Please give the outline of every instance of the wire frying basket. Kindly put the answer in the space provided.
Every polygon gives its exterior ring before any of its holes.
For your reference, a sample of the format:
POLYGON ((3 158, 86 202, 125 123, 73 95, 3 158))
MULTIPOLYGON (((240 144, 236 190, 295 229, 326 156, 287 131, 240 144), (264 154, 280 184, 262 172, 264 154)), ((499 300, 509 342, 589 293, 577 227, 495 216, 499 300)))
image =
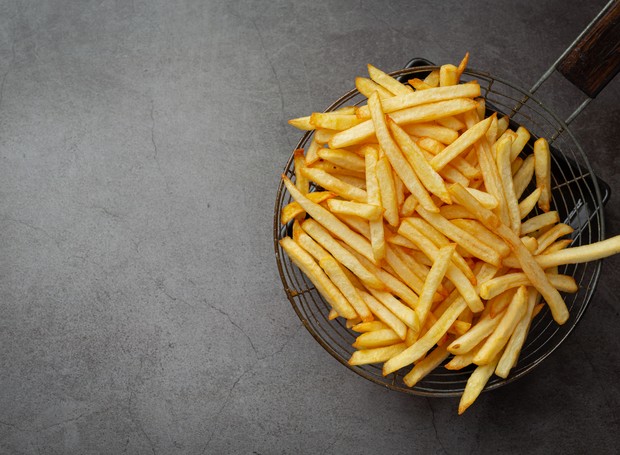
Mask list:
MULTIPOLYGON (((516 129, 520 124, 527 128, 533 136, 522 152, 522 158, 532 153, 534 141, 539 137, 547 138, 552 148, 552 210, 557 210, 563 222, 573 227, 571 247, 588 244, 605 239, 603 205, 609 194, 609 188, 595 176, 586 156, 567 126, 588 103, 583 103, 567 121, 563 121, 532 95, 571 50, 573 44, 528 92, 507 81, 482 71, 466 70, 461 77, 461 81, 475 80, 480 84, 482 95, 486 101, 487 114, 510 115, 511 128, 516 129)), ((292 200, 281 182, 277 193, 274 214, 274 246, 278 269, 287 297, 302 323, 319 344, 341 363, 364 378, 388 388, 409 394, 429 396, 460 396, 474 367, 451 371, 439 366, 411 389, 401 380, 406 371, 399 371, 383 377, 381 365, 350 366, 347 362, 355 350, 352 346, 357 335, 347 328, 341 319, 327 320, 330 308, 312 284, 290 260, 277 242, 290 233, 290 226, 282 226, 280 222, 281 210, 292 200)), ((531 371, 553 352, 573 330, 591 301, 601 270, 600 260, 595 262, 562 266, 558 272, 573 276, 579 287, 578 293, 562 295, 571 314, 569 320, 561 327, 555 322, 546 306, 533 322, 517 363, 506 380, 493 375, 484 390, 491 390, 516 380, 531 371)), ((326 113, 345 105, 358 105, 367 99, 352 89, 328 107, 326 113)), ((423 77, 437 66, 422 66, 393 72, 392 76, 399 78, 423 77)), ((612 5, 612 0, 575 41, 581 40, 612 5)), ((293 156, 291 155, 283 172, 294 181, 293 156)), ((308 132, 300 140, 295 148, 305 148, 311 139, 313 132, 308 132)), ((540 213, 535 209, 529 216, 534 216, 540 213)), ((534 190, 532 185, 524 194, 534 190)))

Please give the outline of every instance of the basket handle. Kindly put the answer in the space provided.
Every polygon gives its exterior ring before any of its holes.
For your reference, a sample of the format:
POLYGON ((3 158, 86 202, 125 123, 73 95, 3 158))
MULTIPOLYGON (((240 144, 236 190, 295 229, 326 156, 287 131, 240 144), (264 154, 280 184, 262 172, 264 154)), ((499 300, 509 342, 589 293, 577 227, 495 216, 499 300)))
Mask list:
POLYGON ((571 123, 605 86, 610 82, 620 69, 620 2, 616 0, 610 0, 575 40, 549 68, 529 90, 532 95, 551 75, 556 69, 589 97, 564 121, 567 125, 571 123))
POLYGON ((568 54, 563 57, 559 63, 557 69, 563 76, 577 87, 590 98, 595 98, 598 94, 614 77, 620 70, 620 2, 614 1, 610 8, 605 11, 585 34, 574 43, 568 54))

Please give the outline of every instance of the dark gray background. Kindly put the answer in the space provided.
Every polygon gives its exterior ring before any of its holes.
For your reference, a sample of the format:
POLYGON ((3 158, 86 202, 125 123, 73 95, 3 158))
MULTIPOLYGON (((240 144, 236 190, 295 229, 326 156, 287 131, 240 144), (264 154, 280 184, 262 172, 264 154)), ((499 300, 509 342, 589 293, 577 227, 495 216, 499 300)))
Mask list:
MULTIPOLYGON (((610 453, 618 449, 620 348, 618 337, 619 258, 606 260, 592 305, 570 339, 528 378, 484 396, 461 418, 456 413, 458 400, 415 398, 387 391, 351 373, 322 350, 301 325, 282 291, 273 252, 271 216, 279 175, 300 134, 285 124, 286 119, 322 109, 351 86, 368 62, 389 71, 402 67, 412 56, 424 56, 439 63, 458 62, 467 49, 472 53, 470 67, 487 70, 528 88, 600 9, 605 1, 395 1, 391 2, 265 1, 0 1, 0 453, 216 453, 610 453)), ((614 80, 573 126, 597 173, 613 187, 606 211, 608 235, 620 234, 619 201, 620 80, 614 80)), ((543 98, 564 115, 583 99, 571 85, 557 77, 540 91, 543 98)))

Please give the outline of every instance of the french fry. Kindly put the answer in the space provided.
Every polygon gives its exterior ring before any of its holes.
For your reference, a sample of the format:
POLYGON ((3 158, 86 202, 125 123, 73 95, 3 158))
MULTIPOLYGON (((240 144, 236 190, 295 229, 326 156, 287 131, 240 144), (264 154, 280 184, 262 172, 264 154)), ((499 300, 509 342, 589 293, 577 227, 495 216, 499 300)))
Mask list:
POLYGON ((550 211, 551 193, 551 156, 548 143, 545 138, 539 138, 534 144, 535 169, 536 181, 536 186, 542 190, 538 203, 539 208, 545 212, 550 211))
POLYGON ((391 136, 381 107, 381 103, 378 97, 373 94, 369 100, 368 104, 371 110, 372 120, 376 130, 377 138, 382 149, 385 153, 393 168, 411 193, 415 196, 419 203, 431 211, 438 211, 438 209, 421 183, 410 165, 407 161, 391 136))
POLYGON ((294 240, 289 237, 285 237, 279 241, 281 246, 295 264, 310 280, 338 314, 348 319, 354 318, 358 315, 345 297, 340 292, 314 260, 311 255, 298 245, 294 240))
POLYGON ((445 364, 445 368, 449 370, 459 370, 473 364, 473 359, 486 340, 486 338, 468 352, 464 354, 455 355, 449 362, 445 364))
MULTIPOLYGON (((403 125, 416 122, 426 122, 458 114, 474 109, 476 106, 476 102, 467 98, 457 98, 453 99, 415 106, 393 112, 391 114, 392 119, 399 125, 403 125)), ((353 127, 335 134, 328 140, 330 148, 345 148, 353 145, 362 143, 372 138, 375 133, 375 128, 371 120, 365 120, 365 121, 353 127)))
POLYGON ((534 155, 528 155, 525 159, 518 171, 514 174, 513 179, 513 183, 515 194, 518 200, 520 198, 532 179, 534 172, 534 155))
POLYGON ((468 380, 464 391, 459 403, 458 414, 462 415, 477 398, 480 394, 488 381, 492 375, 499 360, 500 356, 499 353, 492 361, 487 364, 482 366, 478 366, 470 376, 468 380))
POLYGON ((420 324, 419 319, 415 311, 405 305, 388 292, 379 291, 369 288, 370 293, 399 319, 415 332, 418 332, 420 328, 420 324))
POLYGON ((497 326, 473 359, 474 363, 478 365, 484 365, 490 363, 500 354, 513 333, 515 328, 520 320, 525 315, 527 307, 527 288, 524 286, 520 286, 497 326))
POLYGON ((415 78, 407 81, 411 86, 415 88, 416 92, 433 88, 433 87, 421 79, 415 78))
POLYGON ((395 181, 390 163, 387 157, 380 158, 376 164, 376 173, 380 190, 381 205, 384 209, 384 218, 391 226, 396 227, 399 223, 399 208, 395 181))
POLYGON ((377 205, 355 202, 337 199, 330 199, 326 202, 329 208, 333 213, 340 213, 357 216, 371 221, 376 220, 380 220, 383 210, 381 206, 377 205))
POLYGON ((451 244, 442 248, 438 251, 437 256, 433 265, 425 280, 424 285, 419 297, 418 305, 416 309, 419 318, 419 322, 422 326, 425 322, 432 305, 433 298, 441 283, 451 262, 452 256, 455 251, 456 244, 451 244))
POLYGON ((541 254, 548 254, 554 252, 559 251, 566 248, 572 243, 572 239, 563 239, 555 242, 545 249, 541 254))
POLYGON ((360 290, 360 294, 366 304, 370 310, 378 319, 384 323, 396 333, 401 340, 405 339, 407 331, 407 326, 376 299, 368 293, 360 290))
POLYGON ((479 343, 487 338, 495 329, 501 320, 503 313, 499 313, 499 314, 492 316, 490 314, 480 318, 478 322, 472 326, 470 330, 466 333, 454 340, 447 348, 450 353, 457 355, 462 355, 467 353, 476 347, 479 343))
POLYGON ((369 332, 382 329, 386 329, 387 327, 383 322, 374 320, 367 322, 362 322, 352 327, 352 330, 356 332, 361 333, 369 332))
POLYGON ((348 362, 351 366, 362 365, 384 362, 403 351, 407 347, 406 343, 399 343, 394 345, 370 349, 359 350, 354 352, 348 362))
POLYGON ((534 232, 538 230, 555 224, 560 221, 558 211, 550 211, 530 218, 522 223, 521 228, 521 235, 526 235, 534 232))
POLYGON ((310 116, 305 116, 307 117, 301 117, 289 120, 288 123, 289 124, 294 127, 303 131, 310 131, 315 129, 314 125, 311 124, 310 120, 310 116))
POLYGON ((459 135, 457 131, 437 124, 429 123, 416 123, 405 126, 405 130, 407 134, 419 137, 429 137, 447 145, 455 141, 459 135))
POLYGON ((388 120, 388 124, 397 143, 405 157, 414 170, 417 176, 427 190, 433 194, 437 195, 444 203, 451 204, 451 199, 443 179, 430 165, 426 160, 422 152, 415 142, 411 139, 405 131, 392 121, 388 120))
POLYGON ((323 227, 313 219, 308 219, 302 224, 302 228, 318 243, 339 261, 343 265, 356 275, 366 286, 376 289, 384 289, 384 284, 380 279, 361 264, 357 258, 339 244, 331 235, 328 230, 323 227))
POLYGON ((421 361, 417 363, 407 375, 403 377, 403 381, 407 386, 412 387, 437 367, 447 358, 449 354, 445 348, 445 346, 441 346, 436 348, 421 361))
POLYGON ((390 346, 398 343, 402 341, 398 335, 390 328, 363 333, 358 336, 352 346, 358 349, 370 349, 380 347, 390 346))
MULTIPOLYGON (((490 299, 511 288, 532 285, 526 274, 521 272, 513 272, 495 278, 487 282, 480 286, 480 296, 484 299, 490 299)), ((546 273, 547 277, 553 286, 560 291, 572 293, 577 292, 578 287, 573 277, 571 276, 552 273, 546 273)))
POLYGON ((346 239, 348 243, 351 247, 370 260, 374 262, 374 257, 371 246, 367 239, 356 233, 347 226, 327 210, 312 201, 299 192, 291 181, 283 173, 282 179, 287 189, 295 201, 299 203, 305 211, 328 230, 341 239, 346 239))
POLYGON ((313 164, 319 160, 318 154, 318 150, 322 147, 316 140, 315 136, 312 136, 305 157, 305 163, 308 167, 313 164))
POLYGON ((371 220, 369 224, 370 238, 374 257, 377 262, 381 260, 385 255, 385 236, 383 222, 381 216, 384 211, 377 171, 378 152, 375 148, 367 147, 364 149, 368 202, 380 208, 380 213, 378 219, 371 220))
POLYGON ((522 347, 528 332, 532 320, 534 316, 533 314, 539 295, 536 290, 532 288, 528 288, 527 307, 525 314, 518 323, 501 357, 495 370, 496 375, 503 378, 507 378, 509 372, 516 364, 522 347))
MULTIPOLYGON (((461 98, 474 98, 480 95, 480 86, 477 84, 465 84, 457 86, 432 88, 426 90, 413 92, 400 96, 396 96, 390 99, 384 99, 380 96, 383 108, 385 113, 391 113, 416 106, 461 98)), ((368 106, 363 106, 358 109, 356 114, 359 118, 366 119, 370 119, 370 112, 368 106)), ((458 125, 452 120, 448 120, 453 126, 458 125)))
POLYGON ((512 142, 510 158, 512 162, 516 159, 530 139, 530 134, 528 130, 523 126, 519 126, 516 132, 516 137, 512 142))
POLYGON ((318 149, 317 155, 322 159, 330 162, 342 168, 348 169, 356 172, 363 173, 365 169, 364 159, 352 152, 341 149, 335 150, 327 148, 318 149))
POLYGON ((311 165, 308 165, 306 160, 306 165, 314 169, 318 169, 333 175, 339 178, 343 176, 350 176, 362 179, 365 178, 365 173, 356 171, 339 166, 327 161, 321 160, 315 162, 311 165))
POLYGON ((343 198, 365 203, 367 200, 367 195, 366 191, 360 189, 343 181, 332 175, 322 170, 310 167, 304 167, 301 171, 304 176, 324 188, 335 193, 343 198))
POLYGON ((536 255, 540 254, 558 239, 566 235, 571 234, 574 230, 571 226, 563 223, 559 223, 551 228, 543 234, 537 238, 538 246, 534 253, 536 255))
POLYGON ((453 224, 475 236, 483 243, 498 253, 502 258, 510 254, 510 249, 506 243, 498 236, 488 229, 477 220, 467 219, 457 219, 459 218, 450 220, 453 224))
POLYGON ((466 131, 456 140, 448 146, 439 154, 434 157, 430 163, 435 170, 439 170, 441 169, 452 160, 471 147, 479 139, 485 134, 491 122, 492 118, 487 118, 466 131))
POLYGON ((363 322, 368 322, 374 319, 370 311, 351 282, 338 263, 332 256, 326 256, 320 259, 319 264, 334 284, 347 299, 350 304, 354 309, 363 322))
POLYGON ((356 88, 361 94, 367 98, 371 97, 372 93, 377 92, 379 97, 382 99, 390 98, 394 96, 391 92, 383 87, 372 80, 367 78, 361 77, 357 77, 355 80, 355 84, 356 88))
POLYGON ((371 79, 391 92, 396 95, 404 95, 412 92, 412 89, 401 83, 389 75, 370 64, 367 65, 369 75, 371 79))
POLYGON ((536 204, 541 193, 543 189, 537 188, 519 203, 519 213, 522 220, 529 214, 536 204))
POLYGON ((457 67, 451 64, 450 64, 440 66, 440 86, 454 86, 458 84, 459 75, 457 67))
POLYGON ((310 118, 310 124, 317 128, 321 128, 335 130, 339 131, 347 129, 360 123, 363 121, 353 114, 343 114, 336 112, 330 112, 322 113, 314 112, 310 118))
POLYGON ((295 184, 302 194, 307 194, 309 191, 309 182, 307 178, 301 172, 305 165, 304 149, 298 149, 294 151, 294 161, 295 175, 296 179, 295 184))
POLYGON ((469 59, 470 55, 467 51, 464 57, 459 64, 457 68, 457 83, 461 76, 465 70, 469 61, 469 59))
POLYGON ((314 135, 314 140, 318 143, 322 145, 324 145, 328 143, 332 138, 335 135, 339 132, 338 130, 324 129, 316 129, 314 135))
POLYGON ((484 261, 494 265, 499 266, 501 262, 501 258, 497 252, 480 245, 476 238, 464 230, 459 228, 441 215, 429 212, 419 205, 416 210, 422 217, 438 230, 474 256, 484 261))
POLYGON ((518 202, 514 188, 511 166, 511 155, 512 139, 507 138, 499 141, 497 144, 497 150, 496 161, 505 197, 510 224, 510 227, 516 235, 520 235, 521 223, 521 219, 518 202))
POLYGON ((496 208, 500 204, 496 197, 489 193, 472 188, 467 187, 466 189, 486 208, 492 210, 496 208))
MULTIPOLYGON (((441 125, 452 129, 456 131, 459 131, 465 128, 466 125, 456 117, 446 117, 438 119, 437 118, 436 122, 441 125)), ((473 96, 477 96, 479 95, 475 95, 473 96)))
POLYGON ((294 234, 293 238, 300 246, 314 257, 316 261, 319 261, 326 257, 329 257, 330 255, 326 250, 317 243, 307 234, 299 227, 298 231, 294 234))
POLYGON ((408 217, 412 216, 415 212, 415 209, 418 203, 417 200, 414 196, 410 194, 405 200, 400 210, 400 216, 404 217, 408 217))
MULTIPOLYGON (((305 213, 304 209, 296 202, 294 201, 284 206, 281 212, 281 223, 286 224, 293 219, 305 213)), ((318 204, 336 196, 334 192, 323 191, 321 192, 314 192, 306 194, 306 197, 313 202, 318 204)))
POLYGON ((425 77, 424 82, 433 88, 434 87, 438 87, 439 85, 439 70, 433 70, 425 77))

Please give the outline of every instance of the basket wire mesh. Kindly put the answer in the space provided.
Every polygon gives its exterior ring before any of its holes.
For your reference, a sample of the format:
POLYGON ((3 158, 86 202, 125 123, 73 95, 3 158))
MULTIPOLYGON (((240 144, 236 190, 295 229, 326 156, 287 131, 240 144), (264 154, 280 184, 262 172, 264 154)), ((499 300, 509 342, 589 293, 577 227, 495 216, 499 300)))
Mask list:
MULTIPOLYGON (((603 203, 598 182, 585 154, 564 122, 529 93, 504 80, 481 71, 465 70, 461 81, 475 80, 480 84, 482 96, 486 99, 487 115, 495 111, 503 115, 510 114, 511 129, 523 124, 533 136, 521 154, 523 158, 533 152, 533 142, 539 137, 547 137, 552 147, 552 210, 557 210, 563 222, 573 227, 572 246, 584 245, 604 239, 603 203)), ((351 346, 357 335, 347 328, 341 318, 328 321, 330 307, 310 282, 289 259, 277 242, 290 233, 290 226, 282 226, 280 222, 281 209, 292 200, 281 182, 277 194, 274 213, 274 246, 278 269, 288 299, 305 327, 321 346, 343 365, 365 378, 390 389, 416 395, 449 397, 461 395, 474 366, 453 372, 440 366, 412 388, 407 387, 401 379, 411 368, 404 369, 384 377, 380 365, 350 366, 347 362, 355 349, 351 346)), ((576 294, 562 294, 570 312, 570 319, 562 327, 555 323, 546 305, 533 322, 517 363, 506 380, 493 375, 484 390, 491 390, 514 381, 528 373, 553 352, 573 330, 591 301, 600 272, 600 261, 562 266, 558 272, 573 276, 580 288, 576 294)), ((345 105, 357 105, 367 100, 356 90, 351 90, 328 107, 326 113, 345 105)), ((400 70, 390 74, 395 77, 414 77, 438 68, 433 65, 400 70)), ((284 174, 295 181, 292 154, 284 169, 284 174)), ((305 148, 314 133, 306 132, 295 148, 305 148)), ((534 189, 533 182, 523 194, 528 194, 534 189)), ((534 216, 540 213, 536 207, 529 216, 534 216)))

